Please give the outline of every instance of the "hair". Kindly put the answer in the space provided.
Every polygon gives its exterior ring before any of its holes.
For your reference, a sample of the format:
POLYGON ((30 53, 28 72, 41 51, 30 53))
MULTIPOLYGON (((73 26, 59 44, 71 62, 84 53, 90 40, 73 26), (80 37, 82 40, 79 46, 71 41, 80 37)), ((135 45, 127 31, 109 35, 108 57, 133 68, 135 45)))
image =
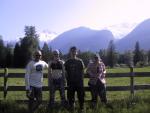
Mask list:
POLYGON ((55 53, 60 54, 59 50, 55 49, 53 52, 53 55, 55 53))
POLYGON ((96 57, 101 61, 100 55, 97 53, 93 55, 95 56, 93 57, 96 57))
POLYGON ((40 50, 36 50, 34 53, 34 55, 38 54, 42 55, 42 52, 40 50))
POLYGON ((70 51, 73 50, 77 50, 77 47, 76 46, 72 46, 70 49, 70 51))

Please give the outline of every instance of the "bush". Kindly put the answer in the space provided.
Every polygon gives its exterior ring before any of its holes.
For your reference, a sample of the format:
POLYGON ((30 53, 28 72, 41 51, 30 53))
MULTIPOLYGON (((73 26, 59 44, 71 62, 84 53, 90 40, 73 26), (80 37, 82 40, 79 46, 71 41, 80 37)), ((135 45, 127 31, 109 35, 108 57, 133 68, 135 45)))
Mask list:
POLYGON ((144 62, 140 61, 136 63, 136 67, 144 67, 144 62))

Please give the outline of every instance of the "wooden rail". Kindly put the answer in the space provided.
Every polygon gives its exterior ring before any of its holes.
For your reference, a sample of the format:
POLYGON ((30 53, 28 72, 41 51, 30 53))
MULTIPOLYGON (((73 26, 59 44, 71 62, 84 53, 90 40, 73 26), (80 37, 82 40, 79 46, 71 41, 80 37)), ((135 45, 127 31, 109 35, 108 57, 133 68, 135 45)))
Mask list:
MULTIPOLYGON (((130 79, 130 85, 128 86, 107 86, 107 91, 130 91, 132 96, 133 95, 134 95, 135 90, 150 90, 150 84, 148 84, 138 85, 134 84, 134 78, 137 77, 150 77, 150 72, 134 72, 132 66, 129 73, 107 73, 106 76, 108 78, 126 77, 129 77, 130 79)), ((2 75, 0 75, 0 77, 4 77, 4 82, 3 86, 0 86, 0 91, 3 91, 4 97, 5 98, 6 98, 8 90, 9 91, 25 91, 25 86, 8 86, 7 82, 8 80, 8 78, 24 78, 25 73, 8 73, 8 69, 6 69, 8 68, 4 69, 4 74, 2 75)), ((43 91, 49 91, 49 87, 47 86, 43 86, 43 91)), ((87 86, 85 86, 85 91, 89 91, 89 87, 87 86)), ((44 78, 47 78, 47 74, 44 74, 44 78)), ((86 76, 85 74, 85 78, 89 78, 86 76)), ((67 87, 64 88, 67 90, 67 87)))

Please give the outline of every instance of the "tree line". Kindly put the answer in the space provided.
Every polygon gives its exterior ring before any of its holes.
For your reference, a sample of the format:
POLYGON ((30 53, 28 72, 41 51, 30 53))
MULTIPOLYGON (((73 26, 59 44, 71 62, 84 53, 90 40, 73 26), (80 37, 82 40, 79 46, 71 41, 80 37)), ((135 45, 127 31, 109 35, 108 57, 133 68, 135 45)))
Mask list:
MULTIPOLYGON (((9 43, 8 42, 6 46, 4 43, 2 36, 0 36, 0 68, 10 67, 13 68, 24 68, 29 60, 31 60, 33 55, 33 52, 38 49, 42 51, 43 57, 42 55, 43 60, 47 62, 52 59, 52 48, 45 42, 42 48, 40 48, 39 43, 39 37, 34 26, 25 26, 24 33, 25 31, 25 36, 21 38, 20 39, 15 45, 15 47, 13 44, 9 43)), ((137 41, 135 45, 135 49, 126 51, 124 53, 120 53, 116 51, 115 45, 113 40, 111 40, 108 45, 107 49, 101 49, 96 53, 98 53, 105 64, 105 65, 109 67, 124 66, 146 66, 150 65, 150 50, 147 51, 140 48, 140 43, 137 41)), ((79 54, 78 55, 84 62, 86 67, 94 53, 90 51, 85 51, 83 52, 79 50, 79 54)), ((65 60, 68 58, 68 54, 62 54, 61 52, 61 58, 65 60)))

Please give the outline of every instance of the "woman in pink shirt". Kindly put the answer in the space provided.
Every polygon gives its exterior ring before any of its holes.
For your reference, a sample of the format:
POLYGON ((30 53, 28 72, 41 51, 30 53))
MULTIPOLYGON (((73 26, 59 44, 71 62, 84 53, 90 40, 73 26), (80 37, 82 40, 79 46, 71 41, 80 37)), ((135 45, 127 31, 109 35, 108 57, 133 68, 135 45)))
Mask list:
POLYGON ((106 103, 107 103, 106 92, 106 82, 105 77, 106 71, 104 63, 102 62, 99 55, 97 54, 95 54, 92 60, 93 61, 89 63, 87 68, 87 72, 89 76, 89 80, 88 84, 90 88, 91 92, 92 100, 92 105, 94 108, 97 102, 97 100, 98 94, 101 100, 101 102, 106 103))

